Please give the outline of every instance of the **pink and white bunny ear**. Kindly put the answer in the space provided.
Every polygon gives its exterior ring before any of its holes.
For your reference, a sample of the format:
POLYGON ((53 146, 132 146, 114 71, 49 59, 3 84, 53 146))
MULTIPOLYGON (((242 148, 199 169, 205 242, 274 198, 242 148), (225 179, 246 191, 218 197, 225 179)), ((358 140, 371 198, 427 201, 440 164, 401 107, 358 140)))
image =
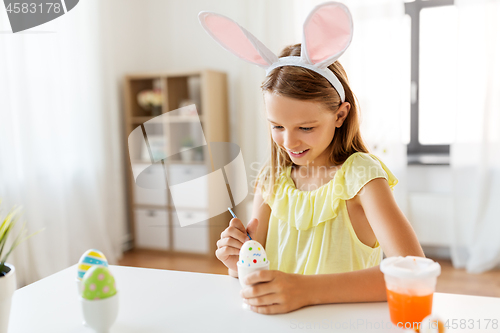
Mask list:
POLYGON ((315 65, 316 67, 324 69, 336 61, 345 51, 351 42, 353 33, 353 24, 351 15, 349 9, 341 3, 335 2, 329 2, 318 5, 314 8, 305 20, 303 30, 303 39, 301 47, 301 57, 303 61, 315 65))
POLYGON ((224 16, 215 13, 202 11, 198 16, 201 24, 208 34, 224 48, 244 60, 253 64, 266 68, 278 60, 278 57, 249 32, 234 21, 224 16))

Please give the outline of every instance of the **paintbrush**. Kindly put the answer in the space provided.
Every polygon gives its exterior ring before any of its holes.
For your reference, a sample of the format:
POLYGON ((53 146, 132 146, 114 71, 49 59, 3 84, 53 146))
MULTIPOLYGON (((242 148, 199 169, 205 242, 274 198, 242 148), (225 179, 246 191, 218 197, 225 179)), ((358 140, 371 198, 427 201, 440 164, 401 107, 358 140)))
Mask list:
MULTIPOLYGON (((230 212, 233 217, 233 218, 237 218, 235 214, 231 209, 231 208, 228 207, 229 212, 230 212)), ((247 236, 248 236, 251 241, 252 239, 248 232, 247 231, 247 236)))

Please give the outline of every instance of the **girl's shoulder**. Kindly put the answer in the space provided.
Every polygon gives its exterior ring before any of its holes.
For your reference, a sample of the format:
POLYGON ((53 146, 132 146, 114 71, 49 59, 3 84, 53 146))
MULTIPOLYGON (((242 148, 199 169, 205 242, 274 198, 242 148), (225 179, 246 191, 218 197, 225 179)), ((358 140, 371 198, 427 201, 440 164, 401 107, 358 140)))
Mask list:
POLYGON ((362 188, 368 182, 376 178, 384 178, 388 181, 391 191, 398 182, 396 177, 381 159, 374 154, 361 152, 356 152, 348 157, 340 169, 336 182, 344 200, 348 200, 354 197, 362 188))

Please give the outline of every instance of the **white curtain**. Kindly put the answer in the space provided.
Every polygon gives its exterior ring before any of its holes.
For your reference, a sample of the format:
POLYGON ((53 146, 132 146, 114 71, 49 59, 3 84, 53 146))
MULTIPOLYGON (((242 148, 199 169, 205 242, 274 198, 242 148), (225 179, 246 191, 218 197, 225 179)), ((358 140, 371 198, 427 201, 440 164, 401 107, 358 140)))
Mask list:
POLYGON ((16 34, 6 33, 10 28, 5 11, 0 10, 0 80, 0 196, 3 200, 4 213, 15 204, 24 206, 24 218, 30 233, 45 227, 43 232, 30 239, 17 249, 8 260, 16 266, 19 287, 77 263, 84 250, 95 248, 103 251, 111 263, 115 263, 121 252, 125 230, 125 220, 121 142, 121 138, 116 92, 112 91, 107 65, 99 22, 101 3, 96 0, 81 1, 72 11, 55 20, 30 30, 16 34))
POLYGON ((459 82, 457 82, 459 99, 456 112, 456 140, 451 147, 451 165, 453 173, 453 181, 454 212, 451 253, 454 267, 463 268, 472 273, 480 273, 491 269, 500 264, 500 112, 500 1, 455 0, 458 10, 458 64, 459 82))

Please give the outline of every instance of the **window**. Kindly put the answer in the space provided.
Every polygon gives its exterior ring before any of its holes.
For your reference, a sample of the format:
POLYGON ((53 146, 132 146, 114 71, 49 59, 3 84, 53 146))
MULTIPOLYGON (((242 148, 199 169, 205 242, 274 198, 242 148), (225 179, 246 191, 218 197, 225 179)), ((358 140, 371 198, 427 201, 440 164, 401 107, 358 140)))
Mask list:
POLYGON ((455 124, 453 114, 457 101, 456 91, 457 77, 456 51, 457 45, 457 15, 453 0, 417 0, 405 3, 405 10, 411 21, 411 100, 410 123, 410 139, 407 146, 408 164, 424 164, 445 165, 449 164, 449 157, 450 145, 454 138, 455 124))

